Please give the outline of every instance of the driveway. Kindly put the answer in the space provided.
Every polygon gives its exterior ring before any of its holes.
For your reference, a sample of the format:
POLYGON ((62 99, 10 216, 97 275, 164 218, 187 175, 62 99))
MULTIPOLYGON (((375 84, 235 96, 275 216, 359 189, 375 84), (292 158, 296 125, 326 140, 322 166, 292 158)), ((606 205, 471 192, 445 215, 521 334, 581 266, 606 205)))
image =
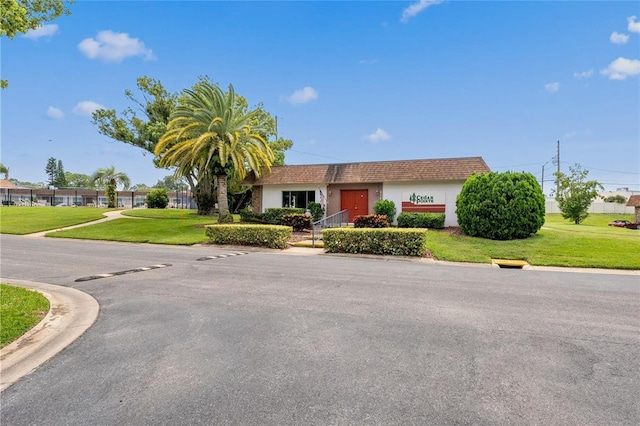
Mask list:
POLYGON ((92 295, 100 304, 99 318, 89 330, 65 350, 2 393, 1 423, 15 425, 52 424, 88 425, 227 424, 247 425, 354 424, 404 425, 409 424, 527 424, 634 425, 640 423, 640 323, 640 287, 637 276, 583 274, 452 266, 404 261, 325 256, 299 256, 272 251, 251 250, 237 256, 220 247, 178 247, 28 238, 2 235, 2 277, 70 286, 92 295), (129 273, 80 281, 75 280, 124 271, 129 273))

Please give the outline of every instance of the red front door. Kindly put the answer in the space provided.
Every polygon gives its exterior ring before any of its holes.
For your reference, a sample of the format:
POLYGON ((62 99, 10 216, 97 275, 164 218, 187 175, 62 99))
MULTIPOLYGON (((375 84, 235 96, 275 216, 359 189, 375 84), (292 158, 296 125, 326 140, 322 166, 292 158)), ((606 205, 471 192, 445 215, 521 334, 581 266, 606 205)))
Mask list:
POLYGON ((352 223, 355 216, 368 214, 368 190, 341 190, 341 210, 347 209, 349 212, 349 222, 352 223))

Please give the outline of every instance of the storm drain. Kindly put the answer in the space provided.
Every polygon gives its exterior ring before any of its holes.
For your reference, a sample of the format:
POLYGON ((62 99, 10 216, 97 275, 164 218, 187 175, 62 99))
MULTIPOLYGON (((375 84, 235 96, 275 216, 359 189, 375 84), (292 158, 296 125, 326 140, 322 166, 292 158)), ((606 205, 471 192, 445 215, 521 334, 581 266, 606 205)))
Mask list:
POLYGON ((120 275, 124 275, 134 273, 172 266, 171 264, 157 264, 159 265, 154 265, 147 267, 143 267, 122 271, 115 272, 111 273, 100 274, 83 277, 76 279, 75 282, 80 282, 93 280, 98 279, 111 277, 120 275))
POLYGON ((229 253, 217 255, 202 257, 195 260, 199 261, 203 261, 215 259, 219 259, 236 256, 249 254, 246 252, 235 252, 233 253, 229 253))
POLYGON ((525 261, 521 260, 503 259, 492 259, 492 265, 496 266, 500 268, 509 269, 522 269, 530 265, 525 261))

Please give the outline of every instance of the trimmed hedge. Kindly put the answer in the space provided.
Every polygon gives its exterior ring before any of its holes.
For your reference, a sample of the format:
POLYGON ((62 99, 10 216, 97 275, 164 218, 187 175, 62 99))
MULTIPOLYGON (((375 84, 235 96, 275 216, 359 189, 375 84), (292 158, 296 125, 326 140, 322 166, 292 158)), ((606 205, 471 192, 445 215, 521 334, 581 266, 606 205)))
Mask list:
POLYGON ((206 225, 206 234, 212 244, 230 244, 256 246, 281 249, 286 248, 287 242, 291 240, 292 234, 292 228, 287 226, 273 225, 260 225, 235 224, 231 225, 206 225))
POLYGON ((527 238, 536 233, 543 225, 545 218, 545 198, 536 179, 531 173, 515 172, 492 172, 478 175, 473 175, 466 180, 456 200, 458 222, 463 233, 470 236, 499 240, 507 240, 527 238))
POLYGON ((419 228, 442 229, 444 228, 445 218, 445 213, 424 213, 402 212, 397 219, 398 227, 403 228, 419 228))
POLYGON ((264 215, 263 213, 255 213, 248 208, 245 208, 239 212, 241 222, 256 223, 262 223, 262 219, 264 215))
POLYGON ((354 217, 354 228, 382 228, 389 227, 389 223, 386 215, 360 215, 354 217))
POLYGON ((331 228, 323 230, 323 240, 325 251, 329 253, 361 253, 383 255, 414 256, 421 256, 426 252, 427 236, 427 230, 388 228, 381 229, 331 228))
POLYGON ((301 208, 267 208, 264 213, 254 213, 249 209, 245 209, 240 212, 240 217, 243 222, 261 223, 265 224, 280 225, 284 216, 291 214, 304 214, 305 210, 301 208))
POLYGON ((311 229, 312 225, 312 218, 304 214, 290 214, 282 217, 281 225, 288 226, 292 227, 294 231, 301 231, 307 229, 311 229))

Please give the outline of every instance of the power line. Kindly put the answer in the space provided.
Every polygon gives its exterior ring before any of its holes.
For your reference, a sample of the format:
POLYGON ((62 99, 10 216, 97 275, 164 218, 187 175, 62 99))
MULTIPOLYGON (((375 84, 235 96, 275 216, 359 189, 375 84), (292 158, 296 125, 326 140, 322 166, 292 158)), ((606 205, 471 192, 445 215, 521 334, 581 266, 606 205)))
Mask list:
MULTIPOLYGON (((626 174, 639 175, 640 175, 640 172, 633 172, 617 171, 601 169, 585 165, 584 168, 590 170, 594 170, 612 173, 626 174)), ((562 164, 573 165, 572 163, 562 162, 562 164)))
POLYGON ((506 166, 492 167, 495 169, 511 168, 528 166, 541 165, 546 163, 540 162, 536 163, 534 163, 522 164, 506 166))
POLYGON ((289 149, 289 151, 312 156, 330 159, 340 161, 348 162, 349 160, 322 155, 299 151, 293 149, 289 149))

